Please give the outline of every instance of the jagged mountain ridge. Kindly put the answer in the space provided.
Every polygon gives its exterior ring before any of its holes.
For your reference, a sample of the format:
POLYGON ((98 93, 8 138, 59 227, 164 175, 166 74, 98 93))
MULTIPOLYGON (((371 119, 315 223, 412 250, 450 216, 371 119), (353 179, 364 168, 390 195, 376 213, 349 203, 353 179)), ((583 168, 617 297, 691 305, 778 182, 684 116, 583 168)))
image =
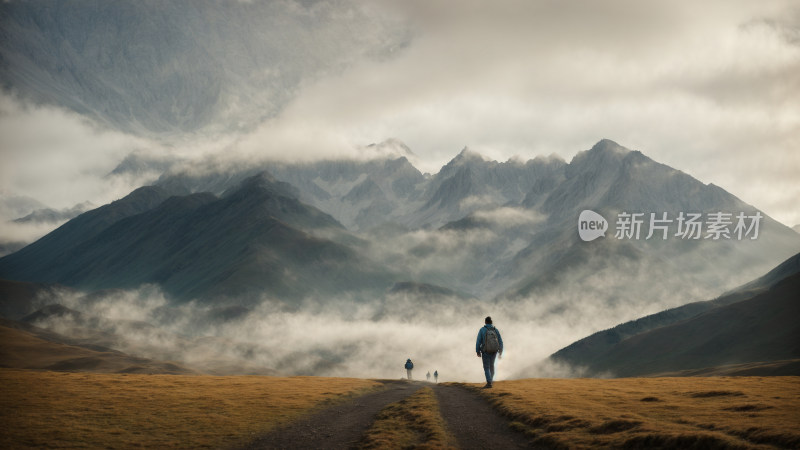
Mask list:
MULTIPOLYGON (((329 239, 315 232, 315 221, 321 220, 344 259, 368 253, 377 279, 371 281, 358 263, 356 273, 341 278, 357 285, 388 286, 406 281, 437 286, 480 298, 521 298, 547 296, 549 292, 569 287, 565 308, 581 309, 585 290, 593 286, 573 282, 591 276, 609 277, 612 286, 591 301, 612 304, 632 315, 669 296, 675 302, 698 300, 671 295, 676 286, 695 286, 717 293, 771 267, 800 247, 800 235, 764 215, 760 239, 743 241, 617 240, 611 235, 591 243, 581 242, 576 234, 578 213, 586 207, 597 211, 612 221, 618 211, 645 208, 674 214, 679 210, 706 212, 718 210, 753 212, 757 210, 718 187, 704 183, 608 140, 602 140, 567 163, 556 157, 538 157, 529 161, 492 162, 466 149, 435 175, 423 175, 409 162, 407 147, 392 141, 391 146, 403 150, 370 159, 285 163, 272 162, 228 170, 169 170, 155 185, 138 192, 154 195, 153 201, 138 210, 137 226, 147 231, 157 220, 200 209, 210 217, 184 217, 178 221, 187 228, 192 219, 227 239, 211 217, 223 213, 209 205, 230 200, 236 191, 244 204, 262 205, 263 209, 241 206, 258 220, 267 220, 253 211, 282 211, 287 207, 303 211, 294 223, 286 216, 277 221, 290 227, 293 240, 304 234, 329 239), (267 169, 271 175, 265 181, 274 194, 270 201, 254 200, 242 182, 267 169), (640 287, 656 289, 652 298, 636 298, 623 292, 651 269, 664 275, 656 282, 640 287), (160 206, 170 195, 178 197, 160 206)), ((101 229, 65 240, 71 230, 83 230, 86 219, 102 213, 90 212, 18 253, 0 261, 0 273, 37 281, 76 281, 90 287, 92 260, 68 276, 60 267, 70 265, 76 246, 106 231, 105 240, 114 241, 113 232, 101 229), (34 261, 26 268, 9 261, 34 261), (59 255, 47 253, 57 247, 59 255)), ((147 280, 171 285, 170 291, 180 296, 207 294, 210 284, 199 287, 169 272, 176 268, 168 263, 161 273, 124 280, 109 278, 96 286, 109 286, 118 282, 127 286, 147 280)), ((255 258, 243 267, 231 267, 231 276, 246 285, 259 276, 255 269, 260 264, 278 286, 281 260, 259 261, 255 258)), ((306 290, 278 289, 282 296, 298 297, 323 281, 310 278, 306 290)), ((158 247, 153 252, 160 255, 141 267, 155 267, 171 258, 158 247)), ((282 245, 263 232, 264 245, 282 245)), ((140 233, 136 226, 123 229, 126 234, 140 233)), ((118 210, 114 203, 94 211, 118 210)), ((347 289, 346 281, 326 285, 347 289)), ((219 255, 208 253, 210 267, 219 255)), ((151 231, 148 242, 157 240, 151 231)))
MULTIPOLYGON (((450 222, 461 219, 476 210, 490 206, 514 205, 522 206, 524 202, 535 203, 535 199, 544 195, 562 179, 565 162, 557 156, 538 157, 526 162, 511 160, 504 162, 488 161, 476 153, 465 149, 434 176, 426 176, 416 169, 405 155, 376 156, 365 160, 330 160, 302 163, 268 162, 244 170, 235 168, 197 175, 190 170, 180 169, 166 172, 155 184, 177 192, 206 192, 220 193, 244 178, 260 171, 266 171, 297 188, 301 200, 329 213, 352 231, 363 231, 387 223, 398 223, 411 229, 424 228, 438 228, 450 222)), ((407 146, 395 140, 377 145, 407 146)))

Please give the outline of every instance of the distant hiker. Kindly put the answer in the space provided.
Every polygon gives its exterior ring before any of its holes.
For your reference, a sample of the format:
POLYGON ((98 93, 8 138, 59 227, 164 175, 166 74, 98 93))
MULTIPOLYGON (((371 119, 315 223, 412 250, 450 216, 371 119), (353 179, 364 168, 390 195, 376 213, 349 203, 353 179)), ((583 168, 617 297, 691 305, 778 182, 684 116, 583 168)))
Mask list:
POLYGON ((431 373, 428 371, 426 375, 426 378, 429 383, 431 377, 431 373))
POLYGON ((438 371, 437 369, 434 373, 434 379, 437 384, 438 382, 438 371))
POLYGON ((495 371, 495 360, 498 355, 502 355, 503 349, 503 342, 498 329, 493 326, 491 317, 485 317, 485 325, 479 331, 476 342, 476 352, 478 357, 482 357, 483 366, 485 374, 486 382, 485 388, 491 388, 495 371))
POLYGON ((407 374, 408 380, 412 380, 412 370, 414 366, 411 360, 409 359, 408 358, 404 366, 407 371, 407 374))

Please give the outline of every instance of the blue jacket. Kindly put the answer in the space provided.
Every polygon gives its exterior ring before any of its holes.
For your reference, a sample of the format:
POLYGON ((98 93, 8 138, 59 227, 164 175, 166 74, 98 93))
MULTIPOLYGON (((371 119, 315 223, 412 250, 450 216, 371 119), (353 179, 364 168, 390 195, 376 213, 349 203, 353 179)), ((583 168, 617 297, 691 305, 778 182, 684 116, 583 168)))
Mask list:
POLYGON ((488 328, 493 328, 497 335, 499 341, 500 347, 499 353, 503 353, 503 342, 502 338, 498 329, 491 324, 487 324, 479 330, 476 342, 476 352, 482 352, 482 347, 485 340, 486 332, 488 328))
POLYGON ((413 369, 413 364, 409 358, 405 364, 405 369, 413 369))

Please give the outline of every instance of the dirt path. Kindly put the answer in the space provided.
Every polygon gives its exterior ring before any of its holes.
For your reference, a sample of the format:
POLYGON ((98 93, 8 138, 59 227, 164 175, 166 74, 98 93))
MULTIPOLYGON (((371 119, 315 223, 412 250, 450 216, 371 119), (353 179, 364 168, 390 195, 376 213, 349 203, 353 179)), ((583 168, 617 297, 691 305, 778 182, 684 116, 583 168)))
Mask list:
POLYGON ((423 387, 424 383, 417 382, 411 383, 403 381, 385 381, 386 389, 361 396, 350 401, 327 408, 303 419, 287 425, 259 438, 248 445, 245 449, 347 449, 356 444, 373 422, 378 412, 388 404, 402 400, 423 387))
POLYGON ((460 448, 464 449, 491 448, 530 448, 529 441, 525 436, 511 429, 508 422, 482 398, 462 387, 445 385, 434 385, 422 382, 384 381, 386 389, 359 397, 347 402, 327 408, 300 420, 279 428, 253 441, 244 448, 249 449, 348 449, 356 445, 374 421, 377 414, 390 403, 397 402, 411 395, 424 386, 432 386, 436 394, 442 416, 445 420, 448 432, 455 437, 460 448))
POLYGON ((485 400, 461 387, 444 385, 437 385, 435 389, 441 414, 449 431, 456 439, 460 448, 465 449, 479 449, 496 448, 501 449, 524 448, 530 448, 529 439, 522 434, 511 429, 508 420, 503 417, 485 400))

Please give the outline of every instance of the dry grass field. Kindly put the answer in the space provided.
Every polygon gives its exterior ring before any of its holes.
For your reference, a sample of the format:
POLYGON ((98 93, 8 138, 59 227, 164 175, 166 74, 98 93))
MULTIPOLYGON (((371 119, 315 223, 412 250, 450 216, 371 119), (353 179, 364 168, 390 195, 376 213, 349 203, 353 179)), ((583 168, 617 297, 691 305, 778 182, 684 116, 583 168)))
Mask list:
POLYGON ((467 385, 483 395, 513 421, 512 426, 524 431, 542 446, 556 448, 591 448, 604 447, 627 448, 800 448, 800 377, 712 377, 708 378, 637 378, 604 380, 598 379, 529 379, 499 382, 490 390, 481 390, 475 385, 467 385))
MULTIPOLYGON (((212 376, 70 373, 0 369, 0 448, 48 447, 95 448, 223 448, 245 444, 258 435, 318 408, 367 391, 380 388, 382 384, 371 380, 314 377, 212 376)), ((494 389, 484 390, 471 383, 463 386, 483 396, 510 419, 511 426, 529 435, 536 445, 549 448, 800 448, 800 377, 713 377, 701 378, 561 379, 531 379, 497 382, 494 389)), ((412 396, 384 408, 360 444, 365 448, 449 448, 456 441, 448 434, 432 387, 425 387, 412 396)))
POLYGON ((380 387, 379 383, 370 380, 314 377, 212 376, 113 374, 48 372, 0 369, 0 423, 4 424, 0 437, 0 448, 46 447, 121 448, 137 447, 152 448, 220 448, 245 443, 255 436, 315 408, 351 395, 380 387))
POLYGON ((379 413, 374 424, 369 429, 359 447, 367 449, 422 449, 453 448, 452 444, 454 440, 447 434, 444 421, 439 411, 436 395, 430 387, 425 387, 416 393, 401 401, 389 405, 379 413))

